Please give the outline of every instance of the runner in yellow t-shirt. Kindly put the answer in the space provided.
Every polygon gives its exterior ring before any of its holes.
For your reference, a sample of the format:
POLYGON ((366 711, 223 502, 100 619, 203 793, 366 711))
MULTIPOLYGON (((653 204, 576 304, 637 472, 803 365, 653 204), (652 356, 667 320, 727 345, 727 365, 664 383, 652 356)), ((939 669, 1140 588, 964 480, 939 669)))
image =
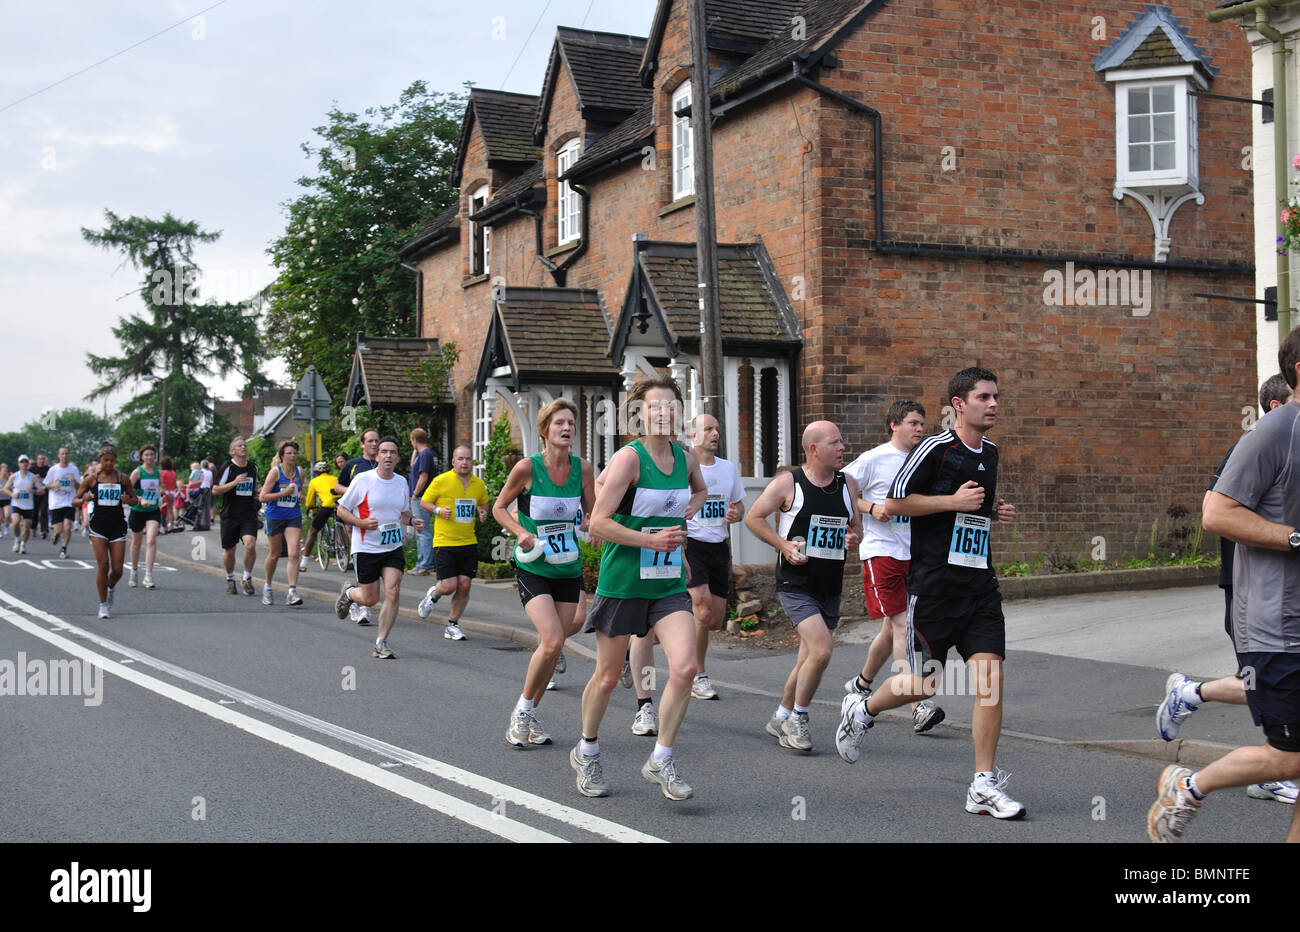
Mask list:
POLYGON ((301 551, 300 572, 306 570, 308 557, 319 533, 330 517, 335 515, 336 499, 333 490, 338 477, 328 473, 327 463, 318 460, 313 467, 314 477, 307 485, 304 503, 309 512, 318 499, 318 505, 311 517, 310 529, 305 545, 301 551))
POLYGON ((424 492, 421 502, 423 509, 434 517, 433 547, 435 572, 438 582, 427 591, 417 610, 421 618, 427 618, 440 596, 453 594, 444 638, 465 640, 458 623, 468 601, 472 580, 477 574, 478 548, 475 530, 476 521, 486 521, 489 497, 484 482, 472 473, 472 450, 462 444, 453 451, 451 470, 434 478, 424 492))

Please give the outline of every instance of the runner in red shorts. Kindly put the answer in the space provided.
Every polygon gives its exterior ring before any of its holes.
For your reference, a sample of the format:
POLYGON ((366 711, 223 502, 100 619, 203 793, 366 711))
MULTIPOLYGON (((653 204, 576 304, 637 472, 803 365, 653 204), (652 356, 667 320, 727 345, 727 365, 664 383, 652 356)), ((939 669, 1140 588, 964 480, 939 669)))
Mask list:
MULTIPOLYGON (((843 470, 857 481, 859 490, 858 509, 864 514, 863 537, 858 550, 863 566, 863 586, 867 614, 870 619, 883 619, 881 629, 870 646, 861 673, 845 683, 845 694, 870 695, 872 680, 892 654, 895 672, 907 672, 906 618, 907 608, 906 584, 910 563, 910 517, 890 515, 885 506, 888 489, 910 451, 923 439, 925 412, 920 403, 901 399, 890 406, 885 421, 891 440, 864 453, 843 470)), ((913 704, 913 730, 920 735, 944 720, 945 712, 931 699, 913 704)))

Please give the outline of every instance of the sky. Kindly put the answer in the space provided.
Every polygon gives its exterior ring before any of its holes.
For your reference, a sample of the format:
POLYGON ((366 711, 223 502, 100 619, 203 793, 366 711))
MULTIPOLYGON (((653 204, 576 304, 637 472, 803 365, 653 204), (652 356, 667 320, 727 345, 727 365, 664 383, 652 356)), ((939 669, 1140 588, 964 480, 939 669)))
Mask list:
MULTIPOLYGON (((300 148, 334 103, 347 112, 393 103, 408 84, 422 79, 434 90, 457 91, 466 80, 480 87, 539 94, 557 25, 646 36, 656 0, 487 0, 481 3, 381 0, 371 4, 326 0, 105 0, 75 2, 6 0, 0 19, 0 312, 5 322, 6 389, 0 395, 0 431, 15 431, 50 409, 93 406, 82 399, 98 384, 85 365, 86 352, 115 356, 121 351, 110 330, 120 317, 145 310, 135 292, 142 274, 82 240, 81 227, 103 228, 105 212, 159 218, 168 211, 222 237, 196 250, 204 295, 240 300, 274 278, 266 247, 284 227, 283 205, 302 191, 294 182, 314 169, 300 148)), ((243 379, 206 380, 215 398, 234 398, 243 379)), ((135 387, 92 405, 111 418, 135 387)), ((267 365, 279 385, 295 382, 281 363, 267 365)))

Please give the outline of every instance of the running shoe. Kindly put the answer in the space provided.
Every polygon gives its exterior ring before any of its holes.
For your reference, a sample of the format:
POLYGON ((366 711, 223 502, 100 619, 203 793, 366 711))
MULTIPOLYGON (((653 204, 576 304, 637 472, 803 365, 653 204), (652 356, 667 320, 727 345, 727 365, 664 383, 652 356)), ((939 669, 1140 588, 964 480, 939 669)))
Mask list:
POLYGON ((580 744, 576 744, 570 754, 570 764, 576 775, 575 781, 579 792, 584 796, 593 797, 604 797, 609 795, 608 787, 604 780, 599 755, 589 757, 581 754, 580 749, 580 744))
POLYGON ((652 703, 647 703, 637 710, 631 728, 633 735, 644 736, 650 736, 657 735, 657 715, 652 703))
POLYGON ((1249 797, 1257 799, 1269 799, 1294 805, 1297 799, 1297 785, 1291 781, 1272 781, 1251 785, 1246 788, 1246 792, 1249 797))
POLYGON ((137 587, 137 573, 136 569, 132 568, 129 570, 128 585, 129 587, 133 588, 137 587))
POLYGON ((716 689, 713 688, 707 673, 699 673, 694 677, 692 685, 691 694, 692 698, 704 700, 715 700, 719 698, 716 689))
POLYGON ((388 646, 386 640, 379 640, 373 649, 372 656, 379 659, 395 659, 396 655, 391 650, 388 646))
POLYGON ((270 605, 274 604, 273 597, 273 589, 269 586, 264 586, 261 600, 263 605, 270 605))
POLYGON ((368 606, 358 605, 354 603, 349 612, 349 617, 359 626, 368 626, 371 621, 368 610, 368 606))
POLYGON ((566 658, 563 652, 560 652, 557 658, 554 670, 554 674, 559 675, 563 675, 567 669, 567 663, 566 658))
POLYGON ((918 734, 923 734, 942 722, 946 718, 944 710, 930 699, 920 701, 913 710, 913 733, 918 734))
POLYGON ((110 619, 110 611, 107 603, 100 603, 98 610, 98 619, 110 619))
POLYGON ((440 597, 436 584, 428 589, 426 593, 417 606, 417 613, 421 619, 427 619, 432 612, 433 607, 440 597))
POLYGON ((246 596, 253 596, 255 592, 251 577, 244 577, 242 580, 242 587, 243 591, 246 596))
POLYGON ((444 636, 445 639, 451 639, 457 641, 462 641, 467 639, 457 623, 449 621, 445 627, 444 636))
POLYGON ((1157 843, 1173 843, 1181 840, 1188 824, 1203 804, 1195 801, 1183 790, 1184 783, 1192 774, 1191 769, 1170 763, 1162 772, 1158 781, 1158 796, 1148 813, 1147 833, 1150 840, 1157 843))
POLYGON ((308 568, 308 563, 307 558, 304 556, 300 558, 299 569, 300 572, 305 572, 308 568))
POLYGON ((849 764, 855 763, 860 758, 860 746, 866 731, 875 723, 863 724, 855 718, 854 711, 866 702, 866 698, 856 691, 845 695, 841 704, 841 716, 835 737, 835 745, 840 757, 849 764))
POLYGON ((556 681, 551 677, 546 688, 548 691, 555 690, 557 687, 556 681))
POLYGON ((529 714, 517 708, 511 714, 510 724, 506 733, 507 743, 515 747, 526 749, 529 745, 530 723, 529 714))
POLYGON ((290 606, 299 606, 303 604, 303 600, 300 595, 298 595, 295 589, 289 589, 286 600, 286 604, 290 606))
POLYGON ((535 709, 529 713, 528 728, 528 743, 535 745, 548 745, 552 743, 552 738, 544 729, 540 724, 535 709))
POLYGON ((1195 682, 1180 673, 1172 673, 1167 680, 1165 689, 1166 695, 1157 710, 1156 716, 1158 733, 1166 741, 1173 741, 1178 735, 1181 725, 1199 706, 1189 704, 1180 696, 1183 685, 1195 682))
POLYGON ((61 548, 60 555, 61 559, 67 559, 67 548, 61 548))
POLYGON ((620 683, 625 688, 631 688, 633 684, 632 672, 630 665, 630 661, 625 659, 620 675, 620 683))
POLYGON ((806 715, 793 714, 781 724, 780 746, 800 751, 810 751, 812 747, 809 726, 809 721, 806 715))
POLYGON ((143 587, 152 590, 156 588, 156 585, 151 574, 146 573, 143 578, 143 587))
POLYGON ((12 547, 12 552, 15 554, 19 553, 20 545, 16 538, 12 547))
POLYGON ((342 620, 348 617, 349 607, 353 604, 347 594, 348 590, 351 586, 351 582, 345 581, 342 585, 339 597, 336 602, 335 608, 337 619, 342 620))
POLYGON ((110 608, 114 605, 115 599, 115 588, 110 587, 107 592, 107 604, 110 608))
POLYGON ((974 814, 987 814, 1003 820, 1013 820, 1023 818, 1026 812, 1023 805, 1011 799, 1002 789, 1008 781, 1010 774, 999 769, 993 780, 978 785, 973 781, 968 790, 965 810, 974 814))
POLYGON ((844 692, 849 695, 860 695, 864 700, 871 695, 872 691, 871 686, 864 689, 858 686, 858 677, 856 675, 844 684, 844 692))
POLYGON ((765 731, 770 735, 778 739, 782 737, 781 727, 785 720, 774 715, 765 726, 765 731))
POLYGON ((671 800, 682 801, 693 797, 693 789, 681 778, 676 761, 671 756, 659 763, 653 761, 653 753, 640 770, 645 779, 660 786, 664 796, 671 800))
POLYGON ((237 588, 235 580, 232 577, 226 580, 226 594, 237 594, 237 588))
POLYGON ((26 546, 25 542, 20 545, 19 551, 20 554, 27 554, 26 546))

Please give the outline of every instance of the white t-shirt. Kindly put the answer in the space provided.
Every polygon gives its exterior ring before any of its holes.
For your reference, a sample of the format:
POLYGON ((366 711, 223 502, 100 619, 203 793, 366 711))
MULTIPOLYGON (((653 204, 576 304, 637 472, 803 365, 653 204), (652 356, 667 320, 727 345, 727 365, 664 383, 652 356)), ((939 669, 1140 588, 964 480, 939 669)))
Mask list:
POLYGON ((410 512, 409 486, 405 478, 397 473, 390 479, 382 479, 376 469, 356 474, 338 503, 360 519, 374 517, 379 521, 380 527, 371 531, 351 525, 352 538, 351 553, 386 553, 401 546, 405 537, 400 520, 401 514, 410 512))
POLYGON ((689 519, 687 523, 688 537, 702 542, 719 543, 726 541, 729 535, 729 526, 726 521, 726 511, 729 504, 744 500, 745 492, 734 464, 722 458, 715 458, 714 464, 709 466, 701 465, 701 471, 708 490, 708 497, 694 518, 689 519))
POLYGON ((58 486, 49 490, 49 505, 50 509, 71 507, 75 493, 81 481, 81 475, 77 467, 71 463, 66 467, 56 464, 50 467, 45 479, 47 485, 58 486))
POLYGON ((213 471, 210 469, 201 469, 201 488, 210 489, 213 485, 213 471))
MULTIPOLYGON (((864 453, 843 469, 845 474, 853 477, 858 484, 860 499, 880 505, 885 502, 891 484, 909 454, 886 442, 864 453)), ((859 557, 864 560, 873 557, 886 556, 902 561, 910 561, 910 517, 896 516, 889 522, 882 522, 870 515, 862 514, 863 537, 859 547, 859 557)))

